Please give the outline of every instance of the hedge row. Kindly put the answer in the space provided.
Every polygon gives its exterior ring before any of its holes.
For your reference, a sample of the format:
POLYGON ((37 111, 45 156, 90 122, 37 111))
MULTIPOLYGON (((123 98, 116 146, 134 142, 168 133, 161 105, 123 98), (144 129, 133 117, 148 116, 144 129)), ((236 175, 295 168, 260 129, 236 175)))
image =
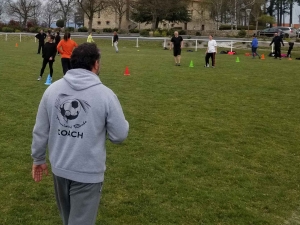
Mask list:
MULTIPOLYGON (((41 30, 45 30, 43 31, 46 32, 48 31, 48 28, 36 27, 32 27, 25 29, 26 30, 19 28, 21 27, 13 27, 5 26, 1 26, 1 23, 0 26, 0 31, 5 32, 23 32, 21 31, 26 32, 37 33, 41 30)), ((66 28, 66 30, 70 31, 74 31, 74 28, 70 27, 72 28, 66 28)), ((54 30, 55 32, 59 31, 59 28, 55 28, 54 30)))
MULTIPOLYGON (((173 35, 175 30, 178 30, 176 29, 172 29, 168 30, 164 29, 158 29, 154 31, 153 32, 153 36, 156 37, 164 37, 171 36, 173 35)), ((149 32, 153 31, 150 29, 143 29, 145 30, 140 30, 139 32, 141 36, 149 36, 149 32)), ((185 30, 180 30, 178 31, 179 35, 185 35, 187 34, 185 30)))
MULTIPOLYGON (((219 28, 219 30, 231 30, 231 25, 221 25, 219 28)), ((248 30, 248 26, 239 26, 241 25, 237 26, 237 30, 248 30)), ((254 25, 249 25, 249 30, 256 30, 256 26, 254 25)), ((261 30, 266 28, 263 26, 258 26, 258 30, 261 30)), ((234 25, 233 28, 234 29, 235 29, 234 25)))

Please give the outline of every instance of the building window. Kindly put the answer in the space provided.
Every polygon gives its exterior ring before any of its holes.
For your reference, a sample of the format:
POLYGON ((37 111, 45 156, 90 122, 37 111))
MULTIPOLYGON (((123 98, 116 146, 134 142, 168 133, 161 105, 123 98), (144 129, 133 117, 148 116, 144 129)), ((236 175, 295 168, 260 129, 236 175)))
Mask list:
POLYGON ((106 21, 106 25, 110 25, 110 21, 106 21))
POLYGON ((96 22, 99 24, 97 25, 101 25, 101 21, 96 22))
POLYGON ((100 18, 100 9, 98 12, 98 18, 100 18))

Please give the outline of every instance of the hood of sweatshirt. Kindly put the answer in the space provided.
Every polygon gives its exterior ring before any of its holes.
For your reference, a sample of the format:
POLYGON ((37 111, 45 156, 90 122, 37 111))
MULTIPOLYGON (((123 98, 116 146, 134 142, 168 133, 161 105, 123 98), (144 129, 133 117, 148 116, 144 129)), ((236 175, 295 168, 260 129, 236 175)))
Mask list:
POLYGON ((63 78, 65 79, 72 89, 79 91, 82 90, 89 88, 93 86, 102 84, 99 77, 94 73, 85 69, 72 69, 67 71, 63 78))

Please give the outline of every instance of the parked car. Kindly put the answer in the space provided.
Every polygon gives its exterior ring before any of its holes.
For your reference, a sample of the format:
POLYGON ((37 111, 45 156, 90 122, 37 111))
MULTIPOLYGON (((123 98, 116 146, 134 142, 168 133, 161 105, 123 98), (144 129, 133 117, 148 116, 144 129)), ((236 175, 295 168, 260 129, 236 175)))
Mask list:
POLYGON ((282 30, 284 34, 284 37, 289 38, 296 37, 297 35, 297 30, 295 28, 291 27, 275 27, 282 30))
POLYGON ((276 27, 271 27, 273 28, 267 28, 263 30, 257 32, 257 36, 262 36, 273 37, 275 33, 277 33, 282 37, 284 37, 284 32, 280 29, 276 27))

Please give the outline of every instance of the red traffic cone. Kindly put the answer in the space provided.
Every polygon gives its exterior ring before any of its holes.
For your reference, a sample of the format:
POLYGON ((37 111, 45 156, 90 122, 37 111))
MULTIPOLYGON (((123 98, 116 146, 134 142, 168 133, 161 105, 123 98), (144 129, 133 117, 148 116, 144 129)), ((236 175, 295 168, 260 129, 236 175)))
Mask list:
POLYGON ((18 47, 18 43, 16 43, 15 47, 18 47))
POLYGON ((128 67, 126 66, 124 73, 125 76, 129 76, 130 74, 128 67))

